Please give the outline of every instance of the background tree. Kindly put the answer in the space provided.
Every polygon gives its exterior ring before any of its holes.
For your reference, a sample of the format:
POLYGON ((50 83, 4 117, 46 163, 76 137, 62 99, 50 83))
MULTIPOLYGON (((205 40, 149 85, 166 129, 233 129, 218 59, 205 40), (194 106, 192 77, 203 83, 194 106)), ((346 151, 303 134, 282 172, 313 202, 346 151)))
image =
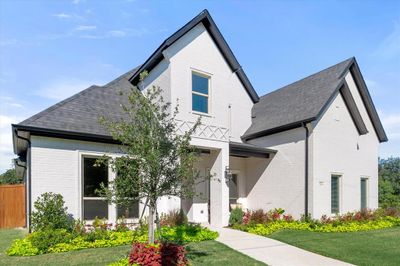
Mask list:
POLYGON ((16 170, 14 169, 10 169, 8 170, 2 174, 0 174, 0 184, 18 184, 23 183, 23 178, 18 178, 16 175, 16 170))
POLYGON ((400 207, 400 158, 398 157, 396 158, 392 157, 387 159, 380 159, 379 162, 379 205, 382 207, 400 207))
POLYGON ((126 208, 136 201, 144 200, 149 210, 148 220, 149 228, 149 243, 154 242, 154 219, 157 201, 160 197, 167 196, 189 197, 193 195, 197 177, 193 169, 193 164, 197 158, 197 154, 190 145, 191 136, 201 121, 196 122, 191 129, 181 135, 177 134, 177 127, 175 119, 178 112, 178 106, 172 111, 170 103, 165 103, 159 87, 153 87, 144 94, 136 88, 132 88, 128 96, 128 104, 121 106, 126 116, 118 122, 102 117, 101 121, 108 129, 114 139, 120 142, 123 155, 117 158, 107 158, 106 160, 117 174, 115 180, 109 183, 108 187, 102 186, 101 193, 110 202, 126 208))

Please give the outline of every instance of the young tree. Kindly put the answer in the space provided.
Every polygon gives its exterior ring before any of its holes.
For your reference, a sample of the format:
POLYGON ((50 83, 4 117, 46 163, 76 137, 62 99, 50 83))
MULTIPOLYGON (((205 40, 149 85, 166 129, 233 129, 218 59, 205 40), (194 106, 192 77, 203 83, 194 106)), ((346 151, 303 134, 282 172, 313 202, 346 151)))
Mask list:
POLYGON ((18 184, 23 183, 23 178, 18 178, 16 174, 16 170, 14 169, 10 169, 8 170, 2 174, 0 174, 0 184, 18 184))
POLYGON ((391 157, 386 159, 380 159, 379 162, 379 203, 381 207, 396 207, 400 206, 400 157, 391 157))
POLYGON ((138 201, 144 200, 149 210, 148 221, 149 226, 148 239, 149 243, 154 243, 154 218, 156 211, 156 204, 158 199, 163 196, 170 196, 189 197, 193 195, 197 177, 194 173, 193 167, 197 154, 190 145, 191 136, 200 123, 199 119, 191 129, 181 135, 177 134, 177 127, 175 118, 178 113, 178 106, 173 110, 170 103, 165 103, 159 87, 153 87, 144 94, 136 88, 132 88, 128 96, 128 104, 121 106, 126 116, 118 122, 102 117, 100 122, 105 125, 114 139, 120 142, 123 155, 117 158, 104 158, 117 174, 115 180, 110 182, 108 186, 102 186, 101 193, 109 201, 125 208, 138 201))

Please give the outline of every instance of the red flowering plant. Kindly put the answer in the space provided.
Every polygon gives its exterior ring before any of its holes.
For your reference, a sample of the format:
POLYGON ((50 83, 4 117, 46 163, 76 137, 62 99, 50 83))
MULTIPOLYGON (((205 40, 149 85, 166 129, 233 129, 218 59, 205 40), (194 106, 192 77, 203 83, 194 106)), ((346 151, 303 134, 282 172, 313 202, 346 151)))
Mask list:
POLYGON ((257 209, 259 210, 251 211, 250 214, 250 223, 255 224, 262 224, 268 221, 269 220, 268 215, 261 209, 257 209))
POLYGON ((185 266, 189 264, 189 263, 186 257, 186 252, 185 247, 177 244, 169 243, 162 243, 148 244, 136 242, 134 242, 129 257, 129 265, 137 264, 141 265, 152 266, 168 266, 172 265, 181 266, 185 266))
POLYGON ((244 213, 242 221, 242 224, 245 225, 249 224, 251 215, 252 214, 248 211, 244 213))
POLYGON ((289 215, 283 215, 283 219, 287 222, 291 222, 295 220, 294 219, 292 215, 288 214, 289 215))

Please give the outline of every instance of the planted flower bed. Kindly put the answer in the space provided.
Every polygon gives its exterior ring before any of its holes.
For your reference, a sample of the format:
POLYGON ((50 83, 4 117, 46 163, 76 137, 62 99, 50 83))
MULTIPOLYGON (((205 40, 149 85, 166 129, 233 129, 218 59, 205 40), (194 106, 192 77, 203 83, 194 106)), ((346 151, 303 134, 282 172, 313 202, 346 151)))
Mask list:
POLYGON ((391 208, 390 209, 364 210, 359 212, 349 213, 332 217, 323 216, 320 220, 305 218, 298 220, 294 220, 291 215, 285 215, 283 209, 277 209, 267 212, 261 210, 244 212, 240 209, 236 209, 232 212, 230 222, 232 228, 259 235, 266 236, 279 230, 289 229, 292 230, 304 230, 316 232, 349 232, 364 231, 388 228, 396 226, 400 226, 400 210, 391 208))
MULTIPOLYGON (((114 246, 127 245, 131 244, 132 242, 143 243, 147 242, 147 231, 143 229, 120 231, 96 228, 96 229, 83 233, 72 232, 62 229, 34 232, 23 239, 18 239, 14 241, 11 247, 7 250, 7 254, 11 256, 30 256, 48 253, 54 253, 91 248, 110 247, 114 246)), ((181 225, 172 227, 163 227, 160 234, 163 240, 173 242, 183 243, 190 242, 195 242, 209 240, 213 240, 218 237, 218 233, 197 225, 181 225)))
MULTIPOLYGON (((131 230, 130 226, 122 219, 114 225, 110 224, 103 220, 96 218, 93 224, 89 225, 77 220, 70 219, 66 211, 61 195, 50 193, 44 193, 35 203, 35 211, 32 216, 32 227, 35 231, 23 239, 16 239, 6 253, 11 256, 31 256, 48 253, 54 253, 93 248, 107 247, 145 243, 148 239, 148 233, 146 225, 138 226, 135 230, 131 230)), ((213 240, 218 237, 218 233, 196 224, 188 224, 186 218, 182 212, 174 211, 167 215, 164 215, 161 220, 164 226, 156 234, 161 241, 166 242, 180 243, 193 242, 208 240, 213 240)), ((164 245, 160 249, 164 250, 164 245)))

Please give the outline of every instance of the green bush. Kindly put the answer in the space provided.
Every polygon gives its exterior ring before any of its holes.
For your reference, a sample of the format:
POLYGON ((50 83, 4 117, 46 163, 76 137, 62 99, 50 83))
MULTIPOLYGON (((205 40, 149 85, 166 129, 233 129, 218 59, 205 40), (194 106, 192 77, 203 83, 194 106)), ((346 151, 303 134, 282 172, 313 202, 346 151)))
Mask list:
POLYGON ((210 230, 199 225, 193 225, 189 224, 185 225, 173 227, 162 227, 161 230, 162 239, 171 242, 183 243, 188 242, 196 242, 208 240, 213 240, 218 237, 218 233, 210 230))
POLYGON ((35 201, 34 206, 35 211, 32 212, 31 219, 31 226, 34 231, 42 231, 58 229, 63 229, 72 230, 74 224, 73 220, 67 213, 67 207, 64 207, 64 201, 62 195, 49 192, 43 194, 35 201))
POLYGON ((18 239, 14 240, 11 246, 7 251, 8 256, 32 256, 40 254, 38 248, 34 247, 28 237, 23 239, 18 239))
POLYGON ((29 239, 33 246, 38 249, 38 250, 40 254, 47 253, 47 250, 51 247, 57 244, 65 242, 68 242, 74 238, 74 236, 66 230, 64 229, 58 229, 54 230, 36 231, 29 235, 29 239))
POLYGON ((161 214, 160 221, 160 225, 163 226, 175 226, 186 225, 188 222, 187 216, 186 215, 182 209, 178 210, 174 210, 170 211, 168 214, 161 214))
POLYGON ((244 213, 242 209, 238 207, 237 207, 233 209, 230 214, 229 223, 230 225, 237 224, 241 224, 243 220, 243 217, 244 213))

